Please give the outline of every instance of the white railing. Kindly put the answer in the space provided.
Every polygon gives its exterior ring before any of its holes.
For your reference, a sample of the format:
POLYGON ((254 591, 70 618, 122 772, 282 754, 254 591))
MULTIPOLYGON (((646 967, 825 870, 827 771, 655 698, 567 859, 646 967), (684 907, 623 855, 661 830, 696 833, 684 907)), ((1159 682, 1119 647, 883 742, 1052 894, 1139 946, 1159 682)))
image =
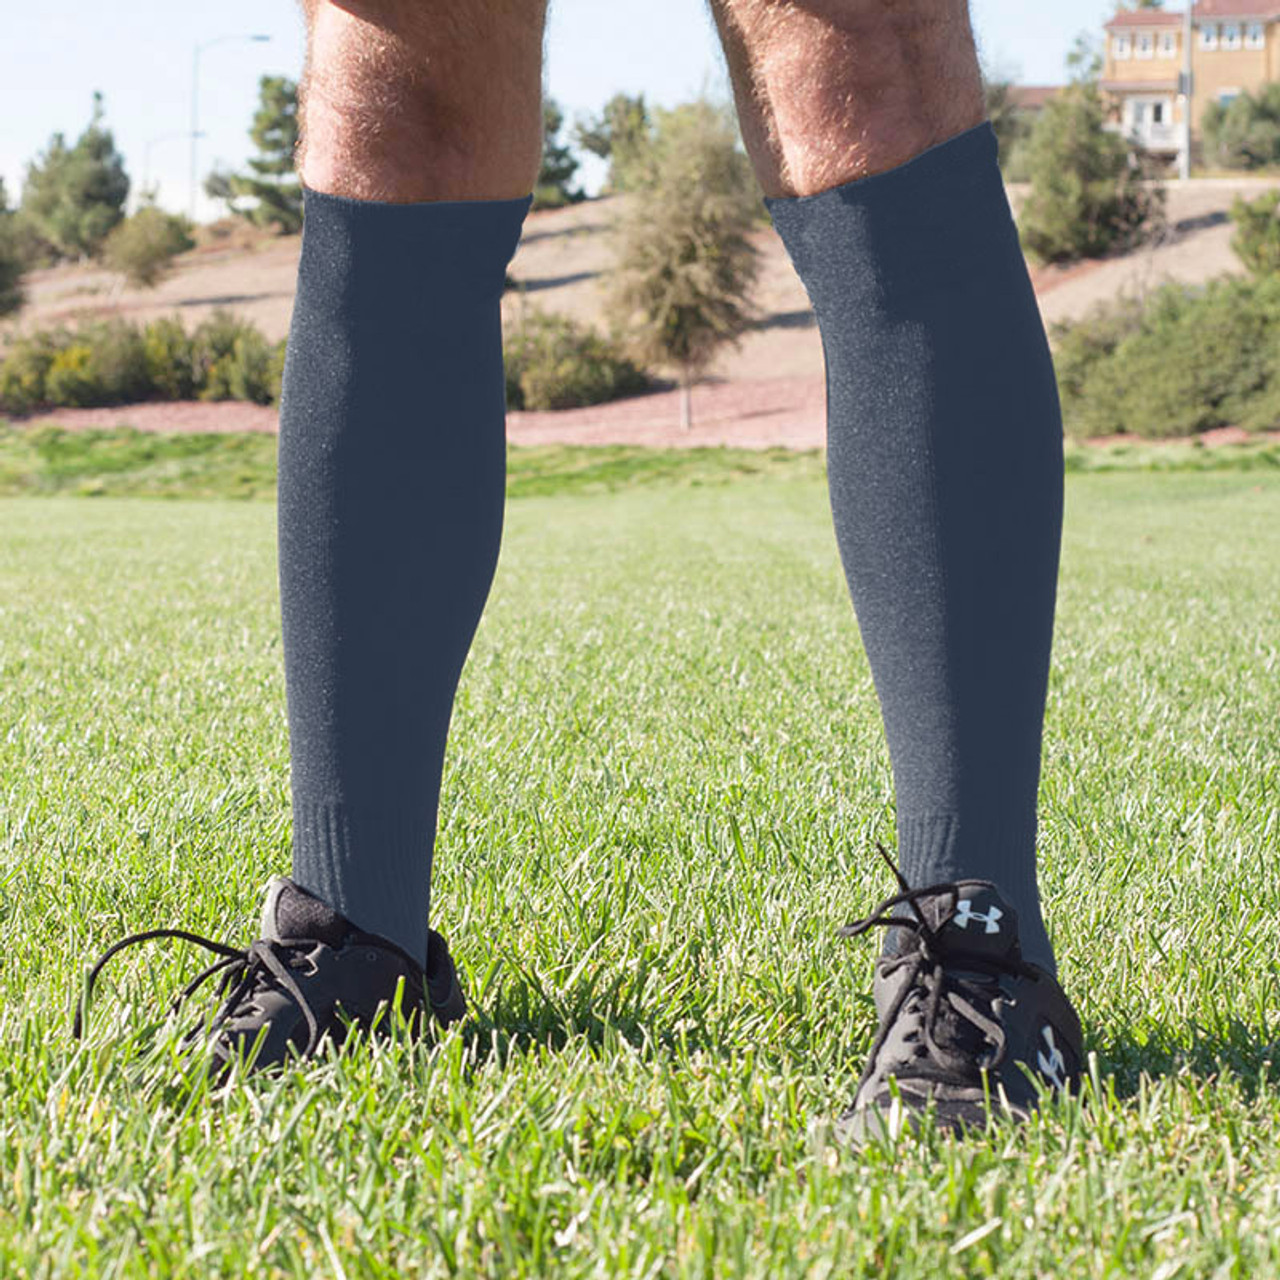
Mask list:
POLYGON ((1133 125, 1126 125, 1112 122, 1103 125, 1108 131, 1119 133, 1144 148, 1150 150, 1176 150, 1180 145, 1179 129, 1177 125, 1170 123, 1145 123, 1133 125))

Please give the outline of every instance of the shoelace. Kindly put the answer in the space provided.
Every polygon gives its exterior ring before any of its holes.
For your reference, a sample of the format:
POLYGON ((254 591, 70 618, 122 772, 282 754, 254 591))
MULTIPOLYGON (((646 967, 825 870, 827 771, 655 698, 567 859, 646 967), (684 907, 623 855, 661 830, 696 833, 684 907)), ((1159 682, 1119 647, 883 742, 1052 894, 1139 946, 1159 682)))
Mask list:
POLYGON ((870 1053, 873 1061, 898 1018, 909 1003, 923 999, 922 1024, 922 1047, 944 1081, 973 1068, 973 1063, 964 1054, 953 1052, 938 1041, 937 1030, 945 1005, 982 1035, 992 1050, 977 1066, 989 1069, 1001 1063, 1007 1046, 1007 1035, 999 1020, 986 1012, 999 992, 995 984, 1001 974, 1023 977, 1036 977, 1035 969, 1020 959, 953 952, 944 957, 939 949, 938 932, 927 921, 918 904, 921 899, 943 893, 958 893, 958 885, 953 881, 912 888, 881 844, 876 848, 898 882, 901 891, 883 900, 865 917, 838 930, 841 937, 857 937, 875 927, 900 928, 915 932, 916 944, 884 963, 884 971, 890 974, 904 967, 909 970, 897 1000, 889 1011, 870 1053), (906 905, 914 915, 894 915, 894 909, 906 905), (989 976, 961 977, 960 973, 989 976))
POLYGON ((97 960, 87 976, 83 993, 74 1014, 72 1032, 74 1038, 81 1038, 94 985, 106 964, 117 954, 128 947, 158 938, 176 938, 196 944, 222 957, 185 986, 172 1003, 171 1012, 176 1013, 205 982, 217 974, 222 974, 216 994, 227 998, 213 1023, 215 1028, 223 1023, 246 996, 274 985, 280 987, 296 1002, 307 1024, 308 1040, 303 1055, 312 1053, 319 1042, 321 1031, 319 1018, 289 968, 294 950, 286 944, 264 939, 253 942, 247 949, 240 950, 183 929, 161 928, 131 934, 108 948, 97 960))

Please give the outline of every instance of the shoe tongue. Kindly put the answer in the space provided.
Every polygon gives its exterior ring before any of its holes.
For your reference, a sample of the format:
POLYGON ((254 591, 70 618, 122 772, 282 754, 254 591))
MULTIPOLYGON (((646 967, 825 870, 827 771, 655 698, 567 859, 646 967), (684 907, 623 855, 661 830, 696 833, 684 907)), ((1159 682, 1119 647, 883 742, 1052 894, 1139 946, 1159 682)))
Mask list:
POLYGON ((350 922, 336 911, 286 877, 277 877, 269 884, 261 922, 261 938, 273 941, 300 939, 320 941, 332 947, 339 947, 352 929, 350 922))
POLYGON ((1017 913, 988 881, 960 881, 952 891, 941 892, 919 901, 920 912, 935 931, 935 947, 942 956, 967 955, 993 958, 1005 958, 1019 951, 1017 913))

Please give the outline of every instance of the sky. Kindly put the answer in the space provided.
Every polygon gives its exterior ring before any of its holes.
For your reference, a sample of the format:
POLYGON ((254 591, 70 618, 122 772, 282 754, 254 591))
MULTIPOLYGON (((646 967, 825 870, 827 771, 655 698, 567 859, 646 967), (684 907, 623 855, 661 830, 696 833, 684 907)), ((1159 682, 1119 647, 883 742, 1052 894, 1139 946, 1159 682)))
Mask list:
MULTIPOLYGON (((7 0, 0 49, 0 174, 14 203, 28 164, 59 130, 72 141, 90 120, 93 90, 103 91, 106 117, 136 188, 146 180, 158 184, 161 205, 186 212, 190 198, 193 66, 199 67, 197 163, 201 179, 215 163, 235 169, 253 152, 246 132, 256 103, 258 78, 265 74, 300 75, 304 35, 297 0, 222 0, 215 6, 169 0, 7 0)), ((728 81, 706 0, 551 0, 546 47, 546 87, 571 120, 598 110, 614 92, 643 93, 649 103, 669 106, 702 92, 728 97, 728 81)), ((971 0, 975 29, 986 64, 1022 83, 1061 83, 1067 50, 1078 31, 1096 31, 1115 6, 1107 0, 1058 0, 1052 5, 1029 4, 1024 0, 971 0)), ((603 179, 603 164, 589 156, 579 175, 590 192, 603 179)), ((203 220, 219 212, 200 192, 196 215, 203 220)))

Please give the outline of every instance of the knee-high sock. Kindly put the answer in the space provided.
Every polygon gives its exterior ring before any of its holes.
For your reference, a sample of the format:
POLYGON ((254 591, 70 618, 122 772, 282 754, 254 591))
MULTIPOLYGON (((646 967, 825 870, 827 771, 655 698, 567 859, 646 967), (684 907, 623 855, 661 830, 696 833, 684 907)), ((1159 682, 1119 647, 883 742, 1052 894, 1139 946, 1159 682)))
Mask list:
POLYGON ((1040 913, 1035 864, 1036 799, 1061 531, 1063 468, 1061 424, 1051 357, 998 169, 994 133, 985 123, 931 149, 896 169, 811 196, 765 201, 817 314, 827 368, 829 490, 839 549, 880 699, 894 772, 901 865, 913 885, 970 876, 995 881, 1018 910, 1026 958, 1052 969, 1052 953, 1040 913))
POLYGON ((426 953, 429 880, 444 750, 456 686, 496 568, 502 525, 505 477, 505 409, 500 307, 504 276, 531 200, 397 204, 355 201, 307 190, 298 287, 287 354, 281 413, 279 473, 279 556, 294 815, 293 875, 299 883, 370 932, 388 937, 422 962, 426 953))

